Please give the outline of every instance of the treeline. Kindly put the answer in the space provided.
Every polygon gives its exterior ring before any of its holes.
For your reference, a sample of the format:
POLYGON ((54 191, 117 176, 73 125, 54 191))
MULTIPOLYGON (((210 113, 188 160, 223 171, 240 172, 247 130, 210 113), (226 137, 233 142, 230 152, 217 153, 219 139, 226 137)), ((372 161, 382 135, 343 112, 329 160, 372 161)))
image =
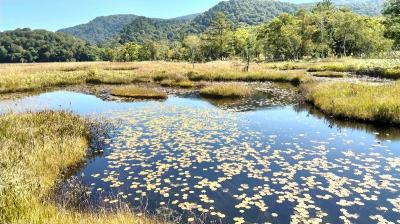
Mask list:
MULTIPOLYGON (((400 31, 399 0, 389 0, 383 13, 386 17, 371 17, 359 15, 349 10, 335 8, 330 0, 324 0, 316 5, 311 11, 301 10, 292 15, 285 13, 268 22, 255 26, 241 26, 233 22, 222 12, 216 13, 206 30, 200 34, 186 34, 178 37, 155 40, 137 41, 127 33, 126 39, 133 41, 123 44, 116 42, 101 46, 90 45, 81 40, 60 33, 56 33, 40 30, 33 31, 28 29, 17 30, 0 33, 0 62, 37 62, 60 61, 89 61, 94 60, 117 61, 139 61, 156 60, 200 62, 240 58, 249 63, 253 61, 296 60, 307 58, 318 58, 350 56, 361 57, 379 56, 393 49, 398 49, 400 45, 400 31)), ((146 20, 145 24, 154 26, 153 33, 161 32, 155 24, 151 24, 146 20)))
POLYGON ((5 63, 44 62, 84 61, 92 61, 98 59, 98 48, 88 44, 84 41, 68 35, 60 33, 56 33, 43 30, 18 29, 13 31, 0 32, 0 62, 5 63))
MULTIPOLYGON (((147 41, 143 44, 129 43, 117 47, 105 49, 103 59, 115 61, 150 60, 183 60, 195 62, 205 61, 220 60, 231 58, 241 58, 249 62, 256 59, 269 61, 274 60, 297 60, 305 58, 319 58, 349 56, 361 57, 378 56, 392 49, 394 41, 388 38, 387 31, 384 18, 362 16, 347 9, 336 9, 330 0, 325 0, 316 5, 311 11, 301 10, 293 15, 285 13, 266 23, 256 26, 235 27, 234 23, 222 12, 217 13, 206 30, 201 35, 187 35, 180 41, 169 42, 163 41, 147 41)), ((388 4, 388 8, 392 6, 388 4)))

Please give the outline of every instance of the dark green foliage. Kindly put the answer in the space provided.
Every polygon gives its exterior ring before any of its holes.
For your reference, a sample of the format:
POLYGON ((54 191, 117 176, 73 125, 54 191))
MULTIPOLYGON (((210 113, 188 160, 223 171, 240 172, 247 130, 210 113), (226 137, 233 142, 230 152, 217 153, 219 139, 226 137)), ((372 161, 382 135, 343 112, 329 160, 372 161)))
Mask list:
POLYGON ((60 32, 72 35, 87 41, 90 43, 100 43, 109 40, 118 34, 123 28, 134 20, 138 16, 134 15, 114 15, 108 16, 98 17, 88 23, 72 27, 59 30, 60 32))
POLYGON ((157 41, 166 40, 179 40, 180 36, 180 30, 189 23, 185 20, 171 20, 155 19, 143 17, 137 17, 120 32, 120 43, 134 42, 137 43, 143 43, 147 40, 157 41))
POLYGON ((68 35, 60 33, 56 33, 43 30, 18 29, 13 31, 0 32, 0 62, 16 63, 17 62, 47 62, 78 61, 91 61, 96 60, 97 48, 89 45, 84 41, 68 35))
POLYGON ((390 38, 394 39, 395 43, 394 44, 397 49, 400 49, 400 0, 389 0, 386 5, 384 10, 383 13, 385 15, 386 19, 385 26, 386 24, 386 35, 390 38))
POLYGON ((223 1, 204 13, 200 15, 194 19, 189 30, 194 33, 202 32, 205 31, 218 12, 223 12, 229 20, 231 20, 236 26, 241 25, 256 25, 271 20, 275 17, 285 12, 292 13, 296 12, 300 8, 297 5, 283 2, 267 0, 232 0, 230 1, 223 1))

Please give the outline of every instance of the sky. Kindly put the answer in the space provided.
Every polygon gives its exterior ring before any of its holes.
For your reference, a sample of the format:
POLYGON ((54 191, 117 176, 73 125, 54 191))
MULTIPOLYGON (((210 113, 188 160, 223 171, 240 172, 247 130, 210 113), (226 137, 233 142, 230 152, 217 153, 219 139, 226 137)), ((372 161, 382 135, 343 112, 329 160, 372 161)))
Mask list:
MULTIPOLYGON (((63 28, 69 27, 88 22, 98 16, 105 16, 115 14, 133 14, 143 16, 158 18, 172 18, 195 13, 204 12, 222 0, 0 0, 0 31, 9 30, 20 28, 45 29, 53 31, 63 28)), ((309 2, 314 0, 282 0, 287 2, 300 3, 309 2)))

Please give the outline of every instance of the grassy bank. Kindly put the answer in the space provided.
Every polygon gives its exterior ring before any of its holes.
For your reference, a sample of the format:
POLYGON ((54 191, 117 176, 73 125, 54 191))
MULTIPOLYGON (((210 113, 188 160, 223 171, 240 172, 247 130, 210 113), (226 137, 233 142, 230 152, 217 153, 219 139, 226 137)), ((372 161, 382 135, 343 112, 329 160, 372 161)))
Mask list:
POLYGON ((199 64, 193 69, 192 65, 188 63, 168 62, 142 62, 122 63, 100 62, 91 62, 89 63, 61 63, 15 64, 4 64, 0 65, 0 93, 31 91, 42 88, 89 83, 90 84, 129 84, 143 82, 152 82, 179 87, 190 87, 194 85, 187 80, 194 81, 268 81, 291 82, 296 84, 309 81, 313 78, 303 71, 276 71, 260 64, 252 64, 248 73, 243 71, 243 64, 234 62, 215 62, 199 64))
POLYGON ((240 98, 247 97, 251 95, 251 89, 247 85, 241 84, 234 83, 230 84, 218 84, 206 87, 202 89, 201 89, 200 93, 202 96, 216 98, 240 98))
POLYGON ((56 206, 51 202, 45 200, 46 196, 51 192, 55 185, 62 177, 63 172, 75 166, 84 160, 86 156, 90 134, 90 126, 88 122, 76 116, 62 112, 41 112, 39 113, 13 114, 3 115, 0 119, 0 217, 0 223, 101 223, 143 223, 143 220, 127 212, 112 214, 103 213, 99 214, 84 214, 71 211, 56 206))
POLYGON ((309 72, 349 72, 354 73, 360 75, 365 75, 375 77, 394 79, 400 79, 400 59, 365 59, 345 58, 339 59, 333 58, 329 59, 310 61, 288 62, 267 63, 265 66, 269 69, 286 70, 297 70, 299 69, 306 70, 309 72))
POLYGON ((134 86, 124 86, 115 88, 111 91, 111 95, 115 96, 131 98, 146 99, 165 99, 168 97, 166 93, 161 91, 149 88, 140 87, 134 86))
POLYGON ((338 117, 377 123, 385 123, 400 124, 400 83, 381 85, 359 84, 354 84, 343 82, 336 82, 334 83, 322 83, 306 84, 302 86, 302 90, 307 100, 323 111, 325 113, 338 117))

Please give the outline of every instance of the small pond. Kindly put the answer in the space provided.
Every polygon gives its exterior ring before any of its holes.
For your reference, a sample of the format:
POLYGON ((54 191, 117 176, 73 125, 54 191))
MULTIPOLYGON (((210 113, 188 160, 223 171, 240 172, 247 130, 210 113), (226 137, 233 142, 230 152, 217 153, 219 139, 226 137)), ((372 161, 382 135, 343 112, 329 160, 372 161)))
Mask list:
POLYGON ((298 102, 295 89, 288 87, 276 87, 279 94, 269 93, 259 94, 248 102, 208 100, 199 97, 195 94, 171 94, 167 101, 143 101, 131 102, 72 91, 54 91, 12 100, 0 100, 0 112, 50 109, 71 111, 78 114, 112 123, 113 127, 107 137, 100 139, 104 145, 104 153, 88 161, 86 165, 74 173, 70 179, 78 180, 85 188, 85 194, 92 207, 111 207, 121 203, 128 204, 134 208, 144 208, 147 212, 181 217, 181 222, 186 223, 193 218, 195 222, 222 223, 400 223, 400 130, 396 128, 375 127, 371 125, 333 120, 298 102))

